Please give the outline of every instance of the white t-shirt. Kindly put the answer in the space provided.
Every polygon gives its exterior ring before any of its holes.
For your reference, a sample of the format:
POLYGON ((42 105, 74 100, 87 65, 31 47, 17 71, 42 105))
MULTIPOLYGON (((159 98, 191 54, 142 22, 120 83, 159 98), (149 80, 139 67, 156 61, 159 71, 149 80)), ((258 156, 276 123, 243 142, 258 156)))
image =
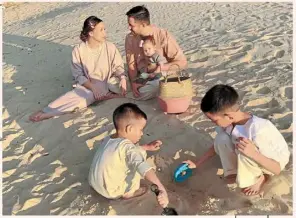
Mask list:
POLYGON ((244 125, 236 125, 233 129, 233 126, 228 126, 225 130, 231 137, 233 143, 236 144, 236 138, 241 137, 247 138, 253 142, 256 146, 258 150, 261 154, 278 162, 279 162, 281 170, 283 170, 289 160, 290 153, 286 142, 284 138, 278 130, 269 120, 257 117, 253 115, 244 125))

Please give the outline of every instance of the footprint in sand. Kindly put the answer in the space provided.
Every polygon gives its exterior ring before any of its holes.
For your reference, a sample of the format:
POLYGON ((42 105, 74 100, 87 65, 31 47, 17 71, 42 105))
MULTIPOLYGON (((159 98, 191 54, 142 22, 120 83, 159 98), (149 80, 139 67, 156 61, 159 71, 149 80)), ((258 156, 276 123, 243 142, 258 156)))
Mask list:
POLYGON ((247 45, 246 45, 239 51, 237 52, 246 52, 252 49, 253 49, 253 45, 249 44, 247 45))
POLYGON ((266 94, 270 93, 271 90, 267 87, 261 87, 263 88, 259 88, 256 92, 256 93, 261 94, 266 94))
POLYGON ((190 61, 193 62, 203 62, 207 61, 209 57, 208 56, 200 57, 200 55, 196 53, 192 54, 190 57, 190 61))
POLYGON ((246 105, 248 107, 257 107, 261 106, 259 107, 264 108, 266 107, 271 108, 279 106, 279 104, 277 100, 273 98, 269 97, 264 97, 266 98, 262 98, 249 101, 246 105))
POLYGON ((272 41, 271 44, 275 46, 279 46, 283 45, 283 43, 278 41, 272 41))
POLYGON ((278 50, 280 51, 276 51, 274 56, 276 57, 274 58, 282 58, 284 56, 285 52, 284 50, 278 50))
POLYGON ((233 61, 246 56, 247 54, 247 52, 240 52, 229 56, 228 58, 233 61))
POLYGON ((214 32, 216 30, 211 28, 211 27, 209 27, 204 30, 207 32, 214 32))
POLYGON ((287 108, 291 111, 292 111, 293 107, 293 101, 286 101, 286 103, 285 103, 287 108))
POLYGON ((259 16, 255 15, 251 15, 251 17, 253 17, 259 20, 261 20, 261 18, 259 16))
POLYGON ((285 21, 290 20, 288 19, 290 18, 285 15, 281 15, 279 18, 280 20, 285 21))
POLYGON ((268 60, 268 58, 261 60, 256 61, 252 62, 255 63, 257 65, 263 65, 268 63, 272 61, 273 59, 274 61, 274 56, 273 58, 269 58, 268 60))
POLYGON ((203 62, 207 61, 209 57, 208 56, 195 60, 198 62, 203 62))
POLYGON ((217 16, 212 19, 217 20, 222 20, 222 16, 220 15, 217 16))
POLYGON ((289 99, 292 99, 293 97, 293 91, 292 86, 287 86, 289 87, 284 87, 280 88, 280 93, 281 97, 289 99))
POLYGON ((247 42, 252 42, 260 38, 262 36, 246 36, 244 41, 247 42))
POLYGON ((289 70, 293 70, 292 65, 286 65, 283 69, 289 70))
POLYGON ((274 114, 271 119, 272 120, 279 125, 279 129, 283 130, 286 129, 287 129, 291 126, 293 117, 293 113, 291 112, 289 112, 285 114, 280 113, 274 114))
POLYGON ((285 97, 289 98, 287 99, 292 99, 293 97, 293 91, 292 87, 286 87, 285 90, 285 97))

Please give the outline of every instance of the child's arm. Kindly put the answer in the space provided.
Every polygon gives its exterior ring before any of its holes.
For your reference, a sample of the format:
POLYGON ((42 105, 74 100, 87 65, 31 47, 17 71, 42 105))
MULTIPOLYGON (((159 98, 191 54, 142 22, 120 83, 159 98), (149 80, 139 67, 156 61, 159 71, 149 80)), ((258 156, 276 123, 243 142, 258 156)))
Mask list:
POLYGON ((141 152, 139 150, 136 146, 131 144, 127 144, 126 146, 125 144, 126 154, 126 159, 127 163, 130 167, 130 169, 136 170, 139 174, 147 180, 155 184, 159 187, 159 189, 161 192, 157 198, 160 205, 164 207, 168 206, 168 200, 167 193, 164 187, 156 175, 153 168, 147 163, 145 155, 141 152))
POLYGON ((273 173, 276 175, 278 175, 281 171, 280 163, 272 159, 265 156, 259 152, 257 151, 256 147, 253 142, 246 138, 240 137, 237 139, 237 143, 236 146, 239 151, 248 157, 252 159, 264 168, 273 173))
POLYGON ((280 165, 279 162, 276 161, 272 159, 268 158, 260 153, 258 152, 256 152, 251 158, 260 165, 264 168, 273 173, 276 175, 279 175, 281 171, 280 165))
POLYGON ((195 162, 188 160, 183 162, 183 163, 187 163, 189 166, 189 168, 196 168, 200 166, 200 165, 212 157, 216 154, 214 149, 214 145, 212 145, 208 151, 197 161, 195 162))
POLYGON ((163 208, 167 206, 169 202, 167 193, 164 187, 158 178, 153 169, 150 169, 150 170, 146 172, 144 178, 152 183, 157 185, 160 191, 160 193, 157 198, 159 203, 163 208))

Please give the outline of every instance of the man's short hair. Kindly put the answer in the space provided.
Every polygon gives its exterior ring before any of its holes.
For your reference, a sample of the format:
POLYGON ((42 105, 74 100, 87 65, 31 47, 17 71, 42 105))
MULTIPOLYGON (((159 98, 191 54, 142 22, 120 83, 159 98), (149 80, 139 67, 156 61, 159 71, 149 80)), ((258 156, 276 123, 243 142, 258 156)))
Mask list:
POLYGON ((149 25, 150 25, 150 14, 147 8, 143 5, 139 6, 134 7, 127 12, 126 15, 129 17, 133 17, 135 20, 144 22, 149 25))
POLYGON ((118 130, 121 124, 122 123, 126 122, 127 124, 133 121, 133 120, 137 120, 143 118, 146 120, 147 120, 147 116, 136 104, 130 103, 125 103, 116 108, 113 114, 113 122, 116 130, 118 130))
POLYGON ((214 86, 209 90, 208 90, 203 98, 202 97, 201 104, 201 110, 205 113, 212 113, 212 114, 216 113, 221 112, 233 106, 238 103, 239 98, 238 94, 234 88, 228 85, 224 85, 220 84, 214 86))

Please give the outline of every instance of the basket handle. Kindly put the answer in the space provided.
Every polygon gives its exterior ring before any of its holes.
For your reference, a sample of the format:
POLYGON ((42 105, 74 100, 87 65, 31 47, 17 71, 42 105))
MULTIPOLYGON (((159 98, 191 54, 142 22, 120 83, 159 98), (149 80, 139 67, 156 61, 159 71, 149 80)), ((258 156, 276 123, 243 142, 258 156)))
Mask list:
MULTIPOLYGON (((169 67, 168 71, 172 66, 176 65, 178 68, 178 75, 177 73, 178 82, 181 83, 180 74, 181 74, 181 70, 179 65, 177 64, 173 64, 169 67)), ((165 83, 167 83, 168 75, 165 77, 165 83)), ((160 70, 162 73, 161 69, 161 65, 160 68, 160 70)))

